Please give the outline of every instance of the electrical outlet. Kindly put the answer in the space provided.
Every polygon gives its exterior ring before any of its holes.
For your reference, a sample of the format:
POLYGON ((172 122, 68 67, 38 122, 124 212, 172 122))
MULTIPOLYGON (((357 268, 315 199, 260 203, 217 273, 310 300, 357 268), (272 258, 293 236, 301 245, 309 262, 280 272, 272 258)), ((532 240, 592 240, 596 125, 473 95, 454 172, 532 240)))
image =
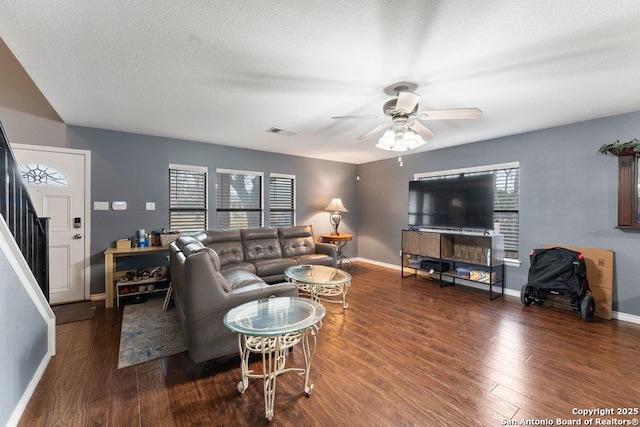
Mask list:
POLYGON ((146 202, 146 210, 155 210, 155 202, 146 202))
POLYGON ((399 250, 399 256, 402 257, 402 250, 399 250))

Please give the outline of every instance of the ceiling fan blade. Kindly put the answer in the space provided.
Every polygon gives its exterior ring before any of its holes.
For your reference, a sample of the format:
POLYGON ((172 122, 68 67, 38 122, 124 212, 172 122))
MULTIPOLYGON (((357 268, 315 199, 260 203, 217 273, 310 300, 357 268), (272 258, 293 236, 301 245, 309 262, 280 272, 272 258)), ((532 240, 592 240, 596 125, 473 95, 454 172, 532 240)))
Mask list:
POLYGON ((383 130, 391 127, 391 123, 383 123, 362 135, 357 138, 357 140, 362 140, 366 139, 375 134, 383 130))
POLYGON ((374 119, 387 118, 387 116, 381 115, 364 115, 360 116, 338 116, 330 117, 333 119, 374 119))
POLYGON ((419 134, 424 140, 432 139, 435 135, 432 131, 421 123, 413 120, 413 124, 409 126, 412 130, 419 134))
POLYGON ((482 113, 481 109, 475 108, 461 108, 457 109, 445 109, 441 110, 421 111, 417 113, 417 118, 421 120, 436 120, 459 119, 475 119, 479 117, 482 113))
POLYGON ((412 92, 404 91, 398 93, 398 97, 395 108, 397 111, 404 110, 407 114, 412 112, 414 110, 420 99, 420 96, 412 92))

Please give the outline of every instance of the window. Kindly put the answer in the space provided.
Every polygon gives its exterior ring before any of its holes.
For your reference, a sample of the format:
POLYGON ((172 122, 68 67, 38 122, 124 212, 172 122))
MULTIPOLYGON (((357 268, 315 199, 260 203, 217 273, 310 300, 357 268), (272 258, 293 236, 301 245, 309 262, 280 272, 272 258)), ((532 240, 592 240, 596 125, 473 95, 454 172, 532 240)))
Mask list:
POLYGON ((170 229, 177 229, 181 231, 198 231, 207 229, 207 168, 201 167, 178 165, 169 164, 169 225, 170 229))
POLYGON ((640 231, 640 181, 639 154, 631 150, 627 150, 618 154, 618 171, 619 175, 618 184, 618 228, 623 230, 636 231, 640 231))
POLYGON ((263 226, 263 202, 262 189, 263 173, 227 170, 218 169, 216 175, 216 190, 217 212, 216 227, 220 229, 230 229, 258 227, 263 226))
POLYGON ((269 190, 270 218, 270 225, 274 227, 292 226, 295 225, 295 176, 290 175, 270 174, 269 190))
POLYGON ((519 258, 519 162, 493 165, 462 169, 415 174, 414 178, 415 180, 436 178, 462 174, 476 174, 480 173, 493 172, 495 176, 494 211, 494 222, 498 222, 500 229, 500 234, 504 235, 505 241, 505 258, 518 262, 519 258))
POLYGON ((40 164, 30 164, 26 165, 22 165, 19 169, 24 183, 28 185, 45 185, 69 187, 69 183, 67 177, 60 171, 52 166, 40 164))

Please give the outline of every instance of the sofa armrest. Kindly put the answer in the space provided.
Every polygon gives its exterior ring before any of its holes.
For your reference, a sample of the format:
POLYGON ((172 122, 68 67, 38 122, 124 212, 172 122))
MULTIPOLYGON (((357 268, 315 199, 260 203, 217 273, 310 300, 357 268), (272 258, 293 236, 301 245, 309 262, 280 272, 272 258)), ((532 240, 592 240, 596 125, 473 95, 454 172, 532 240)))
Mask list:
MULTIPOLYGON (((297 296, 297 289, 295 284, 287 282, 269 285, 259 280, 259 283, 242 286, 236 289, 229 285, 223 275, 217 271, 207 252, 198 252, 188 256, 185 261, 185 281, 184 285, 188 307, 187 317, 192 320, 207 316, 211 313, 221 311, 225 312, 238 305, 251 300, 268 297, 272 295, 281 296, 297 296)), ((250 272, 239 271, 237 272, 253 276, 250 272)))
POLYGON ((297 296, 297 289, 294 283, 282 283, 274 285, 258 284, 242 287, 237 290, 228 291, 222 283, 227 281, 216 269, 208 251, 194 252, 185 259, 184 274, 185 314, 188 325, 186 332, 189 345, 188 352, 193 361, 197 363, 238 353, 237 336, 223 324, 223 318, 229 310, 248 301, 274 296, 297 296))
POLYGON ((316 248, 316 253, 320 254, 324 254, 329 256, 333 258, 334 262, 334 267, 337 263, 337 249, 336 245, 329 243, 319 242, 315 242, 316 248))
POLYGON ((298 289, 294 283, 287 282, 279 283, 278 284, 266 285, 262 287, 242 288, 229 294, 227 300, 229 309, 250 301, 271 297, 280 297, 285 296, 294 297, 298 296, 298 289))

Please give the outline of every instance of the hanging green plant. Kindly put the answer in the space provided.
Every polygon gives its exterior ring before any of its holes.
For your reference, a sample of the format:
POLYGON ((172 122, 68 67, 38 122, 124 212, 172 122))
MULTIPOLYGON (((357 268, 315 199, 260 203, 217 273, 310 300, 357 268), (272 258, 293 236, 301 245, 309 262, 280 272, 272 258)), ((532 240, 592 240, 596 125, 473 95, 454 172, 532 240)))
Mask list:
POLYGON ((617 155, 625 151, 629 151, 640 152, 640 140, 635 138, 631 140, 626 142, 621 142, 618 140, 614 143, 606 144, 602 145, 599 149, 599 153, 606 155, 610 153, 617 155))

